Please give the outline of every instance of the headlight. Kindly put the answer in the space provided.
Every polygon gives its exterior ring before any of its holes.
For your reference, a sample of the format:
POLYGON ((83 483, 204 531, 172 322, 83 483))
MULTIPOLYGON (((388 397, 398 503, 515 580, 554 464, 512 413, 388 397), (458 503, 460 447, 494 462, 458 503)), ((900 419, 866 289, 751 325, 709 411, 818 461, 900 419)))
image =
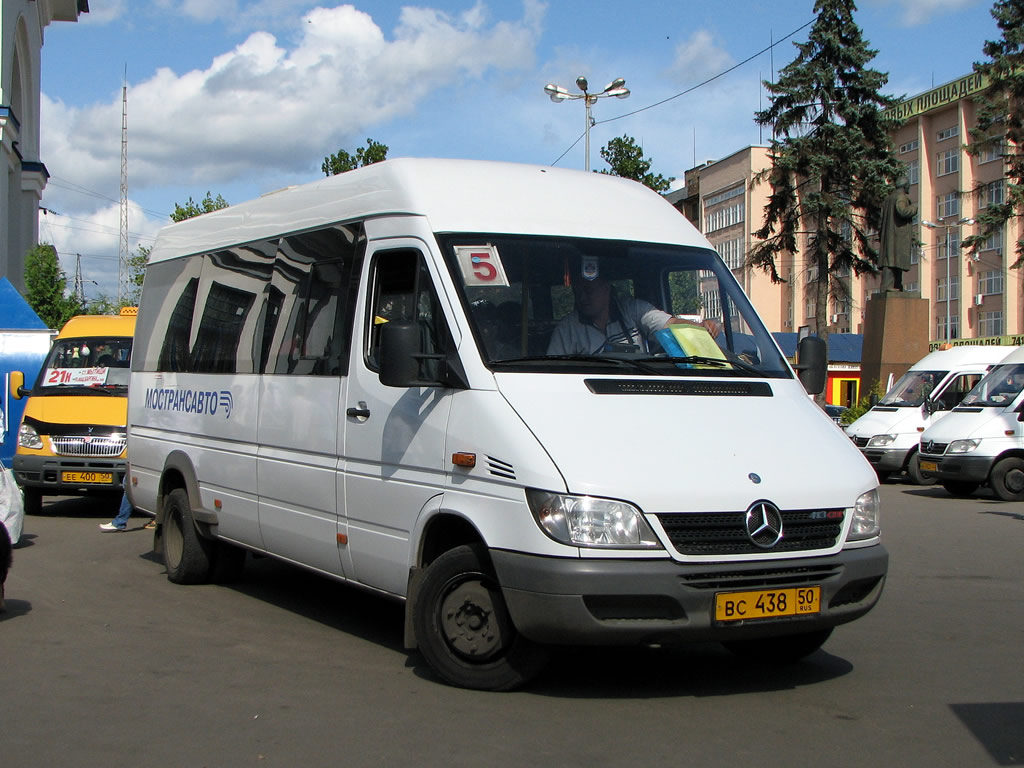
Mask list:
POLYGON ((892 444, 896 439, 896 435, 890 434, 879 434, 881 435, 876 435, 870 438, 867 444, 867 447, 883 447, 892 444))
POLYGON ((962 454, 971 452, 977 448, 981 441, 977 439, 962 439, 952 441, 947 448, 946 454, 962 454))
POLYGON ((529 489, 526 493, 528 504, 541 529, 550 537, 561 543, 573 546, 607 548, 661 548, 660 544, 638 508, 625 502, 586 496, 574 496, 529 489))
POLYGON ((859 496, 855 502, 853 516, 848 540, 858 540, 872 538, 878 536, 880 532, 880 503, 878 490, 874 489, 859 496))
POLYGON ((30 425, 21 424, 18 435, 18 446, 31 449, 42 449, 43 445, 42 441, 36 429, 30 425))

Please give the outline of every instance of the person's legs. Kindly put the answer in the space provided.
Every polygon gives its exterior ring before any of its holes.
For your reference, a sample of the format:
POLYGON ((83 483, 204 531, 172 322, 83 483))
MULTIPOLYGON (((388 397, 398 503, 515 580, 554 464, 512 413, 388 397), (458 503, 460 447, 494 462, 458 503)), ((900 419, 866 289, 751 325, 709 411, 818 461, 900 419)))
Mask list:
POLYGON ((133 508, 125 492, 123 494, 118 513, 111 523, 101 525, 100 528, 105 531, 120 530, 124 530, 131 515, 133 508))

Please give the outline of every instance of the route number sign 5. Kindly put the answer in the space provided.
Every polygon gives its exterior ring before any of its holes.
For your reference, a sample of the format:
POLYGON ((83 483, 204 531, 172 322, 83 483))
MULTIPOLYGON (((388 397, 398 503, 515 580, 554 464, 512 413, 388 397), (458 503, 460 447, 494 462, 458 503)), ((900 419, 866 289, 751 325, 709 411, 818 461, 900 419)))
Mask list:
POLYGON ((470 286, 510 286, 496 247, 490 244, 477 246, 454 246, 465 285, 470 286))

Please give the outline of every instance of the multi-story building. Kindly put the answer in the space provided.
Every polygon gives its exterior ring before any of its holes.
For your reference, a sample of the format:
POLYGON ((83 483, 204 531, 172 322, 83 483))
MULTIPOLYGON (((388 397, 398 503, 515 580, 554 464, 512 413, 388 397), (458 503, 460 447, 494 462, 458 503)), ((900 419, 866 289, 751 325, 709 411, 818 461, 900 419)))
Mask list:
MULTIPOLYGON (((963 343, 1000 336, 1002 343, 1024 344, 1023 271, 1009 268, 1014 260, 1014 244, 1021 235, 1019 219, 1012 219, 1001 234, 990 239, 974 259, 959 248, 963 238, 972 233, 973 217, 980 208, 1003 201, 1006 192, 1005 165, 998 151, 975 157, 964 149, 976 120, 974 97, 987 83, 976 73, 902 101, 895 109, 904 121, 892 137, 901 160, 907 165, 911 194, 918 206, 917 228, 922 246, 914 251, 910 270, 904 276, 904 290, 917 292, 929 301, 929 338, 936 345, 946 340, 963 343)), ((754 183, 757 174, 770 166, 768 147, 752 146, 686 171, 685 186, 667 197, 702 230, 731 267, 772 332, 788 332, 807 326, 815 330, 814 266, 807 263, 803 241, 797 254, 782 254, 777 260, 777 270, 785 282, 774 285, 764 271, 746 266, 746 256, 763 221, 770 188, 768 182, 754 183)), ((831 298, 828 313, 830 333, 862 333, 866 299, 880 287, 877 275, 840 275, 841 296, 831 298)))
POLYGON ((0 171, 5 175, 0 181, 0 277, 7 277, 17 289, 24 291, 24 258, 27 251, 37 244, 39 204, 49 175, 40 157, 40 93, 41 51, 44 28, 54 21, 77 21, 80 14, 89 11, 88 0, 49 0, 45 2, 29 0, 0 0, 0 171))

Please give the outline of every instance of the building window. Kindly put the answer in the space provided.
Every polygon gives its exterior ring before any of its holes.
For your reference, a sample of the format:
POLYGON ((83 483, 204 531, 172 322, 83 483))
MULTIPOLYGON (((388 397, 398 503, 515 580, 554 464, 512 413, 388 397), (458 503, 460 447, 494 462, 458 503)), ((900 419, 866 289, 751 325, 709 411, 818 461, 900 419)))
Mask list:
POLYGON ((978 156, 979 163, 987 163, 1002 159, 1005 153, 1002 141, 996 140, 986 144, 982 147, 978 156))
POLYGON ((1003 334, 1003 314, 1001 310, 985 312, 979 312, 978 332, 980 337, 998 336, 1003 334))
POLYGON ((959 215, 960 209, 960 201, 957 192, 951 192, 947 194, 938 196, 936 205, 938 218, 943 219, 959 215))
POLYGON ((913 185, 919 183, 920 175, 920 163, 918 159, 915 159, 907 163, 907 179, 909 184, 913 185))
POLYGON ((911 245, 910 258, 910 263, 911 265, 920 263, 921 257, 921 246, 918 242, 911 245))
MULTIPOLYGON (((951 275, 950 280, 949 300, 958 300, 959 296, 959 277, 956 275, 951 275)), ((936 301, 947 301, 946 279, 944 277, 937 280, 936 301)))
MULTIPOLYGON (((946 318, 944 315, 937 318, 936 326, 938 339, 944 339, 947 337, 946 330, 946 318)), ((959 338, 959 318, 956 316, 950 316, 950 328, 949 339, 955 339, 959 338)))
POLYGON ((918 282, 910 282, 904 283, 904 290, 907 292, 919 292, 920 287, 918 282))
POLYGON ((959 169, 959 157, 960 151, 958 147, 955 149, 951 149, 938 153, 937 158, 937 176, 941 176, 956 173, 959 169))
POLYGON ((980 248, 981 251, 997 251, 1001 253, 1002 249, 1003 231, 1001 227, 998 231, 989 236, 982 244, 980 248))
POLYGON ((743 238, 735 238, 716 245, 716 249, 722 257, 729 269, 734 270, 744 267, 744 242, 743 238))
POLYGON ((958 136, 960 132, 958 124, 937 132, 937 141, 941 141, 958 136))
POLYGON ((743 222, 745 219, 745 204, 741 202, 736 205, 720 208, 705 216, 705 232, 708 233, 743 222))
POLYGON ((704 202, 705 208, 709 207, 744 194, 744 185, 740 185, 717 194, 707 197, 704 202))
POLYGON ((982 190, 981 202, 980 207, 985 208, 995 205, 1002 205, 1005 201, 1005 179, 999 179, 992 182, 985 184, 982 190))
POLYGON ((1001 270, 992 270, 980 273, 978 280, 978 292, 985 295, 1003 294, 1003 275, 1001 270))
POLYGON ((899 153, 903 154, 909 152, 919 149, 919 140, 915 139, 911 141, 901 145, 899 148, 899 153))

